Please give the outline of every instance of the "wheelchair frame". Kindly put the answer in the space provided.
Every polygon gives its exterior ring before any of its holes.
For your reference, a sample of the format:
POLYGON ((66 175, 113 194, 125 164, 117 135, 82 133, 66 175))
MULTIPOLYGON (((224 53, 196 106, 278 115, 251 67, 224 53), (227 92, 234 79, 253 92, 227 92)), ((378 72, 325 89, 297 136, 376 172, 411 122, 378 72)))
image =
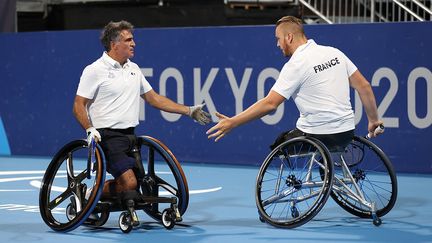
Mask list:
POLYGON ((136 192, 129 195, 106 198, 101 198, 106 173, 105 164, 105 157, 101 147, 93 141, 89 148, 86 140, 75 140, 62 147, 56 154, 49 165, 43 178, 40 191, 39 202, 41 217, 48 226, 56 231, 65 232, 73 230, 82 224, 97 227, 104 225, 108 219, 110 212, 123 211, 120 215, 119 220, 120 229, 125 233, 129 233, 133 227, 139 225, 138 217, 135 210, 142 210, 156 220, 161 221, 165 228, 170 229, 174 227, 175 223, 180 222, 187 208, 189 200, 189 191, 185 175, 178 161, 168 147, 158 140, 148 136, 139 136, 136 144, 132 149, 130 155, 134 157, 136 162, 134 170, 139 187, 136 192), (142 147, 147 147, 147 171, 145 171, 141 157, 142 147), (170 173, 161 174, 155 169, 161 166, 168 168, 170 173), (161 204, 170 204, 162 212, 158 209, 161 204), (156 158, 165 163, 155 163, 156 158), (84 169, 77 169, 77 165, 81 165, 84 169), (62 168, 66 171, 66 175, 62 175, 62 168), (167 194, 169 196, 159 195, 161 193, 167 194), (87 156, 87 161, 82 160, 87 156))
POLYGON ((350 213, 362 218, 372 218, 374 225, 379 226, 382 222, 381 217, 388 213, 394 206, 397 196, 397 178, 390 160, 380 148, 366 138, 355 136, 351 142, 344 151, 335 151, 331 153, 323 143, 313 137, 297 137, 284 142, 271 151, 261 166, 256 181, 256 202, 260 220, 277 227, 290 228, 298 227, 310 221, 324 206, 329 196, 333 198, 337 204, 350 213))

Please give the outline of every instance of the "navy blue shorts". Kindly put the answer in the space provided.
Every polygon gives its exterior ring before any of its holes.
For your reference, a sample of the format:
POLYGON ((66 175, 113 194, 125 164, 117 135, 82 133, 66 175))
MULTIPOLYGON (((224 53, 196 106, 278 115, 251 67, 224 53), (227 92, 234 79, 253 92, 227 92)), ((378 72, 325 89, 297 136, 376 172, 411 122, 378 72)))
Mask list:
POLYGON ((133 145, 127 135, 134 135, 134 128, 122 129, 117 129, 103 128, 101 129, 97 129, 100 133, 102 139, 100 143, 105 155, 107 166, 107 172, 114 176, 114 178, 117 178, 129 169, 135 168, 135 159, 130 153, 133 145))
POLYGON ((328 149, 332 152, 343 151, 347 145, 351 142, 354 136, 354 130, 351 130, 344 132, 333 134, 311 134, 305 133, 300 130, 296 128, 295 129, 282 133, 278 137, 272 145, 270 145, 270 149, 272 150, 285 141, 297 137, 304 136, 309 137, 313 137, 319 140, 325 144, 328 149))

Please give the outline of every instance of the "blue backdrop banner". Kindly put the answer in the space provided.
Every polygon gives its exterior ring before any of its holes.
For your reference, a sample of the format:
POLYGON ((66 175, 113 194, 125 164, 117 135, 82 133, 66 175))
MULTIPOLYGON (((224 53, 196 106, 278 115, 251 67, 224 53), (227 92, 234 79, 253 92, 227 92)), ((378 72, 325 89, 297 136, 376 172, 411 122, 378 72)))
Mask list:
MULTIPOLYGON (((156 91, 178 102, 190 105, 205 102, 214 120, 216 111, 229 116, 235 115, 266 95, 278 76, 281 68, 287 60, 276 45, 273 26, 255 26, 250 27, 173 28, 149 29, 137 29, 134 33, 136 45, 134 61, 141 67, 142 71, 156 91)), ((3 122, 5 136, 0 143, 3 154, 43 156, 51 156, 64 144, 73 139, 82 138, 86 135, 72 114, 73 100, 83 68, 101 56, 103 49, 99 41, 99 30, 47 32, 8 34, 0 34, 0 54, 3 63, 0 67, 0 116, 3 122)), ((432 55, 432 23, 399 23, 394 24, 317 25, 305 27, 307 36, 320 44, 337 47, 346 53, 370 82, 376 95, 380 113, 386 125, 386 134, 374 140, 388 155, 399 172, 432 173, 432 160, 429 156, 432 118, 432 65, 430 59, 432 55)), ((200 126, 187 117, 161 112, 143 103, 140 113, 141 122, 136 133, 154 136, 167 144, 181 161, 194 162, 260 165, 269 151, 269 146, 278 134, 294 127, 298 112, 291 99, 272 114, 238 128, 217 143, 207 139, 205 132, 212 126, 200 126)), ((367 119, 358 97, 352 93, 352 103, 356 112, 357 134, 365 135, 367 131, 367 119)))

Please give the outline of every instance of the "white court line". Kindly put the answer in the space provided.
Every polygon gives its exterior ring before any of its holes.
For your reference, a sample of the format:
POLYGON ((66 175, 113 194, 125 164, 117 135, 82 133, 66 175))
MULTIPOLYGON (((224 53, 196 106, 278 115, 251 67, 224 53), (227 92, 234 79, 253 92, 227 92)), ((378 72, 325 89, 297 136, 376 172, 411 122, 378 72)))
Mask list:
POLYGON ((0 192, 16 192, 31 191, 35 191, 31 189, 0 189, 0 192))
POLYGON ((24 177, 10 178, 0 179, 0 182, 10 182, 17 181, 28 180, 41 179, 44 177, 42 176, 37 176, 35 177, 24 177))
MULTIPOLYGON (((41 187, 41 181, 38 181, 44 177, 42 176, 33 176, 29 177, 25 177, 5 178, 0 178, 0 182, 10 182, 19 181, 30 180, 30 185, 38 189, 41 187)), ((0 175, 18 175, 39 174, 44 174, 46 171, 37 170, 32 171, 0 171, 0 175)), ((193 190, 189 190, 189 194, 195 194, 208 193, 218 191, 222 189, 222 187, 217 187, 213 188, 193 190)), ((0 189, 0 192, 5 192, 32 191, 31 189, 0 189)), ((50 190, 61 192, 65 191, 66 188, 53 186, 50 190)), ((60 174, 66 174, 64 175, 59 175, 55 178, 62 178, 67 177, 65 169, 64 171, 56 171, 60 174)), ((166 191, 164 191, 159 194, 162 196, 173 195, 166 191)), ((170 174, 170 172, 162 172, 160 171, 156 174, 170 174)))
MULTIPOLYGON (((41 170, 42 171, 0 171, 0 175, 16 175, 33 174, 43 174, 46 172, 41 170)), ((65 171, 64 172, 65 174, 65 171)))
MULTIPOLYGON (((43 171, 35 170, 33 171, 0 171, 0 176, 5 175, 19 175, 36 174, 45 174, 46 171, 43 171)), ((170 174, 170 172, 158 171, 156 171, 156 174, 170 174)), ((66 170, 60 170, 56 172, 59 174, 66 174, 66 170)), ((84 171, 84 169, 75 169, 75 171, 84 171)))
MULTIPOLYGON (((33 170, 31 171, 0 171, 0 176, 3 175, 17 175, 34 174, 43 174, 47 171, 43 170, 33 170)), ((66 173, 65 169, 64 171, 57 171, 60 173, 66 173)))
MULTIPOLYGON (((222 189, 222 187, 218 187, 214 188, 205 189, 197 190, 189 190, 189 194, 195 194, 208 193, 218 191, 222 189)), ((39 189, 42 183, 40 182, 42 181, 33 180, 29 182, 32 186, 39 189)), ((67 189, 63 187, 52 186, 51 189, 51 191, 63 192, 67 189)), ((159 195, 164 196, 172 195, 172 194, 166 191, 164 191, 159 193, 159 195)))
POLYGON ((218 191, 222 189, 222 187, 217 187, 215 188, 206 189, 198 190, 191 190, 190 189, 189 194, 195 194, 206 193, 218 191))
MULTIPOLYGON (((33 180, 31 182, 30 180, 30 185, 38 189, 40 189, 41 185, 42 185, 41 181, 33 180)), ((66 189, 65 187, 52 186, 51 189, 51 191, 63 192, 67 190, 66 189)))

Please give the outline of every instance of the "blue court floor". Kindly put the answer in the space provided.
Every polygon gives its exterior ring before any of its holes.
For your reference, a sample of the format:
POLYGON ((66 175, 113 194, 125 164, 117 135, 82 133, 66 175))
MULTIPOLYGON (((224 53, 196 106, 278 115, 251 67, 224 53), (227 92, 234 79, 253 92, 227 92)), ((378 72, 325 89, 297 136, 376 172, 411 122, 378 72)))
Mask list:
POLYGON ((118 213, 112 213, 106 225, 101 228, 90 228, 82 226, 69 233, 56 233, 43 223, 38 211, 38 200, 39 190, 29 182, 41 179, 51 158, 9 157, 0 157, 0 242, 56 242, 60 243, 97 242, 222 242, 385 242, 432 242, 432 175, 398 174, 399 191, 397 203, 391 212, 382 218, 383 224, 377 227, 372 224, 371 220, 361 219, 351 215, 340 208, 330 198, 320 213, 311 221, 297 229, 279 229, 259 221, 254 196, 254 186, 258 168, 252 167, 217 165, 205 165, 186 163, 182 164, 191 191, 189 207, 183 218, 183 222, 169 231, 140 211, 139 214, 141 225, 128 234, 122 233, 118 226, 118 213))

